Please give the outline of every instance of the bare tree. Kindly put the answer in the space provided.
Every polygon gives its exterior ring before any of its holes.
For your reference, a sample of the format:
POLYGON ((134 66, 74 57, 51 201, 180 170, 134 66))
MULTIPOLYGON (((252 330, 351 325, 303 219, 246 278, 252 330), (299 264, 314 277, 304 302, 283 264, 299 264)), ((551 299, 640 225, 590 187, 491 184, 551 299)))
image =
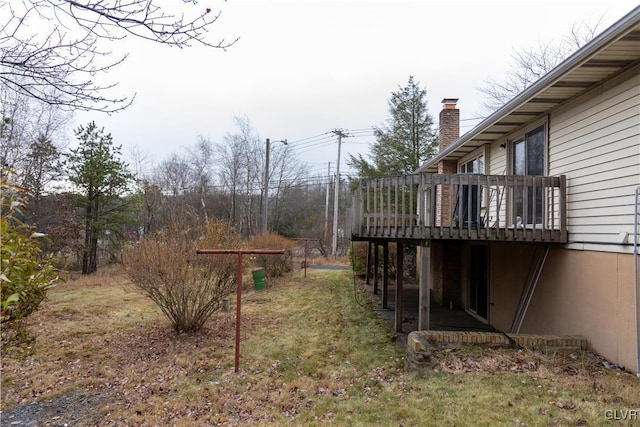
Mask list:
POLYGON ((592 39, 597 34, 597 30, 603 20, 602 16, 594 25, 587 22, 573 25, 570 32, 559 40, 551 41, 539 41, 537 45, 512 52, 513 65, 506 73, 503 80, 498 80, 491 77, 485 79, 484 85, 478 89, 486 98, 484 106, 487 113, 492 113, 554 68, 573 53, 592 39))
POLYGON ((187 161, 182 157, 176 154, 173 154, 167 159, 161 162, 154 170, 155 180, 163 191, 176 199, 180 196, 185 194, 188 186, 189 178, 189 166, 187 161))
POLYGON ((127 150, 127 161, 132 172, 139 184, 141 184, 145 179, 149 179, 151 171, 153 167, 153 161, 151 156, 148 151, 145 150, 138 146, 134 145, 127 150))
POLYGON ((243 146, 241 161, 242 168, 244 173, 242 195, 242 212, 243 214, 240 229, 245 235, 252 235, 259 225, 259 218, 260 206, 259 199, 260 191, 264 175, 265 153, 265 149, 266 145, 262 143, 261 139, 251 125, 247 116, 240 116, 235 118, 236 123, 243 146))
POLYGON ((112 91, 118 82, 102 84, 97 82, 95 76, 106 73, 126 59, 127 55, 113 56, 113 43, 131 36, 170 46, 181 48, 196 44, 225 50, 236 42, 227 42, 223 39, 214 41, 209 36, 208 31, 221 15, 193 1, 184 0, 168 3, 156 0, 20 0, 0 3, 0 81, 2 85, 20 94, 69 110, 76 110, 114 112, 130 106, 133 98, 113 96, 112 91))
MULTIPOLYGON (((163 225, 163 207, 165 206, 166 198, 163 194, 159 185, 159 176, 154 175, 153 162, 151 156, 148 152, 137 146, 134 146, 129 149, 127 158, 129 166, 135 178, 136 193, 138 208, 134 215, 136 219, 136 233, 139 238, 159 228, 163 225)), ((156 172, 161 169, 155 169, 156 172)))
POLYGON ((255 214, 259 209, 254 210, 254 206, 259 206, 257 196, 260 192, 261 179, 263 175, 264 151, 262 147, 260 138, 252 127, 247 116, 238 116, 234 118, 237 129, 237 133, 227 133, 224 137, 222 143, 216 144, 216 150, 220 162, 218 172, 223 189, 230 197, 229 219, 236 225, 243 234, 250 235, 257 226, 259 218, 255 214))
POLYGON ((30 145, 27 157, 27 167, 24 173, 24 183, 26 188, 28 188, 32 197, 32 205, 33 209, 31 213, 28 217, 30 222, 38 224, 44 215, 50 214, 50 209, 43 209, 43 198, 52 188, 54 182, 62 177, 61 151, 46 137, 40 136, 37 140, 30 145))
POLYGON ((301 200, 294 198, 287 199, 282 196, 289 195, 291 189, 301 182, 306 182, 308 166, 298 160, 290 145, 272 146, 271 158, 274 160, 270 163, 269 181, 270 180, 269 188, 274 189, 274 194, 270 196, 274 202, 269 204, 270 209, 269 216, 271 220, 273 230, 280 231, 280 222, 284 209, 287 209, 287 204, 294 205, 299 205, 301 200))
POLYGON ((265 144, 262 144, 260 137, 251 129, 248 120, 243 123, 244 127, 241 127, 245 149, 243 153, 243 163, 245 175, 243 194, 243 212, 244 214, 240 229, 245 235, 253 235, 259 228, 260 217, 259 212, 261 211, 260 194, 264 175, 265 153, 265 144))
POLYGON ((3 148, 0 152, 0 161, 3 165, 11 168, 18 175, 20 180, 19 184, 24 186, 25 173, 31 166, 33 158, 29 158, 32 145, 42 138, 47 139, 58 151, 62 151, 66 145, 66 135, 67 127, 70 122, 71 115, 56 108, 12 91, 0 84, 0 144, 3 148))
MULTIPOLYGON (((313 243, 323 252, 325 243, 324 238, 324 208, 327 181, 325 177, 311 177, 307 175, 306 177, 301 176, 292 180, 288 180, 283 183, 276 212, 273 216, 275 221, 274 229, 277 233, 288 237, 317 238, 318 240, 313 243)), ((343 207, 347 205, 340 203, 343 207)))
POLYGON ((227 212, 227 218, 232 224, 237 224, 237 197, 240 186, 242 173, 241 167, 242 141, 239 135, 234 135, 226 134, 222 143, 216 145, 216 150, 220 163, 218 174, 222 187, 222 191, 228 195, 227 212))
POLYGON ((160 217, 165 198, 158 186, 146 180, 143 180, 141 192, 142 196, 141 198, 140 221, 139 235, 143 235, 148 233, 153 230, 157 229, 161 221, 160 217))
POLYGON ((206 200, 209 193, 209 189, 213 183, 212 168, 211 170, 214 151, 212 143, 209 139, 203 136, 199 136, 198 140, 193 147, 188 148, 191 178, 193 189, 193 193, 197 195, 200 213, 207 219, 207 211, 206 200))
POLYGON ((30 209, 26 212, 25 221, 30 224, 37 223, 41 231, 46 231, 48 218, 53 214, 45 202, 46 196, 54 189, 56 182, 61 177, 61 169, 59 164, 60 156, 66 145, 66 129, 72 115, 51 106, 8 90, 0 85, 0 147, 0 163, 14 171, 18 184, 30 191, 30 209))

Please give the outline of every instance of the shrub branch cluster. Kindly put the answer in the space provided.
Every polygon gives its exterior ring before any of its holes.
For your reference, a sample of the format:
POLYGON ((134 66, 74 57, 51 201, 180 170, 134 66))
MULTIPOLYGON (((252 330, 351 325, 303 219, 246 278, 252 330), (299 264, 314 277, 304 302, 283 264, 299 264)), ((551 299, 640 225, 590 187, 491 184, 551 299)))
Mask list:
POLYGON ((127 249, 124 256, 124 267, 129 277, 139 290, 153 300, 170 320, 177 333, 192 333, 201 330, 212 314, 219 310, 223 301, 235 288, 236 257, 232 255, 203 256, 195 254, 197 249, 214 248, 231 248, 240 246, 241 240, 234 228, 222 221, 208 221, 200 225, 195 222, 188 223, 187 215, 172 221, 167 227, 152 235, 147 236, 127 249))

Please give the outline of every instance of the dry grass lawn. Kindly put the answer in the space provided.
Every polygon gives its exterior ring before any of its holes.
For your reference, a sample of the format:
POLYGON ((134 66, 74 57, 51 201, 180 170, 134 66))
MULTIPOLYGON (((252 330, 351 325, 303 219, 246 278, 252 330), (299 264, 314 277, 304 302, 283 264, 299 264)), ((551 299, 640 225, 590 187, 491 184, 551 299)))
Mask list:
POLYGON ((22 408, 42 407, 37 425, 124 425, 128 426, 287 425, 421 426, 426 425, 599 425, 640 406, 640 381, 629 373, 603 367, 600 360, 589 353, 561 352, 553 354, 505 349, 468 348, 443 352, 439 369, 434 371, 406 372, 403 368, 403 352, 393 342, 389 329, 367 308, 357 304, 350 272, 309 270, 305 279, 301 270, 279 281, 270 281, 266 290, 256 291, 249 288, 244 293, 240 373, 234 373, 235 302, 231 300, 231 313, 218 313, 202 334, 177 336, 156 306, 139 294, 118 270, 111 269, 64 283, 52 290, 43 306, 29 321, 29 331, 38 338, 30 347, 17 351, 4 348, 2 358, 2 424, 10 425, 22 408))

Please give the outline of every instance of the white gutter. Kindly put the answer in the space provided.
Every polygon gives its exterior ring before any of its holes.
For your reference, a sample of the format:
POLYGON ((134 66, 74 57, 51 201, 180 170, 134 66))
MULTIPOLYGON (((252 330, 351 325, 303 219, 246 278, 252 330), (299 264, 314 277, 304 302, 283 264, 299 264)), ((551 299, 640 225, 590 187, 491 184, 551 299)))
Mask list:
POLYGON ((535 97, 538 93, 554 84, 569 71, 581 65, 605 46, 621 37, 634 27, 640 23, 640 5, 631 11, 582 48, 569 57, 559 65, 500 108, 480 123, 476 127, 459 138, 433 158, 418 168, 414 173, 419 173, 443 159, 469 141, 473 140, 475 136, 491 127, 504 117, 511 113, 535 97))

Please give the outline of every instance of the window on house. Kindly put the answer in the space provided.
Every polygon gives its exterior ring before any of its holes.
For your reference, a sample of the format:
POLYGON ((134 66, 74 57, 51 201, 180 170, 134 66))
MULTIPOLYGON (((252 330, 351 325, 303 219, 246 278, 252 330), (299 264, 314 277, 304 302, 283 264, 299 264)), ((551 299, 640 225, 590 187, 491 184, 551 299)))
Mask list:
POLYGON ((480 156, 465 162, 460 165, 460 173, 473 173, 484 174, 484 156, 480 154, 480 156))
MULTIPOLYGON (((458 226, 472 225, 475 226, 482 221, 481 213, 485 205, 484 199, 482 198, 483 190, 481 185, 465 185, 459 186, 456 191, 456 202, 454 216, 454 220, 458 226)), ((480 154, 475 157, 468 158, 459 163, 458 171, 462 174, 484 174, 484 155, 480 154)))
MULTIPOLYGON (((544 125, 525 134, 524 137, 514 142, 512 148, 512 167, 514 175, 523 176, 540 176, 544 175, 545 156, 545 140, 544 125)), ((536 192, 532 187, 517 187, 514 192, 514 198, 513 202, 514 212, 514 218, 516 225, 525 224, 542 223, 543 207, 543 196, 540 191, 536 192)))

